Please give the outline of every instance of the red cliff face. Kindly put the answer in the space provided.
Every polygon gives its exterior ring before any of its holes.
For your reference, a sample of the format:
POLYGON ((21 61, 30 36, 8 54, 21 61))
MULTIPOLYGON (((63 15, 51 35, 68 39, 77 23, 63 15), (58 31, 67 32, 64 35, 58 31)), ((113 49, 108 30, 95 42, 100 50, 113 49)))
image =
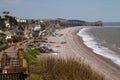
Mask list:
POLYGON ((95 21, 95 26, 103 26, 103 22, 101 21, 97 21, 96 23, 95 21))

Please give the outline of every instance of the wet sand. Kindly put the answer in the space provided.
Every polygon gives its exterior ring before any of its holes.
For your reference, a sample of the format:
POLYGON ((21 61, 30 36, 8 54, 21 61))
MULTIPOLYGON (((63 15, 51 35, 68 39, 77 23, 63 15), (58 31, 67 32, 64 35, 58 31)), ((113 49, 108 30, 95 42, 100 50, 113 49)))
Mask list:
POLYGON ((55 54, 51 54, 54 55, 60 58, 68 59, 73 58, 77 60, 81 59, 85 63, 91 66, 91 68, 95 70, 97 72, 101 74, 105 75, 105 77, 109 80, 120 80, 120 66, 118 66, 115 64, 110 60, 102 56, 96 54, 89 48, 85 45, 84 44, 82 38, 81 38, 75 34, 79 31, 79 30, 83 28, 84 27, 76 27, 72 28, 68 28, 57 31, 56 32, 56 33, 61 34, 63 34, 63 36, 59 37, 61 36, 57 36, 59 35, 52 37, 54 36, 49 36, 48 39, 49 42, 53 42, 48 44, 50 44, 50 48, 55 49, 57 52, 55 54))

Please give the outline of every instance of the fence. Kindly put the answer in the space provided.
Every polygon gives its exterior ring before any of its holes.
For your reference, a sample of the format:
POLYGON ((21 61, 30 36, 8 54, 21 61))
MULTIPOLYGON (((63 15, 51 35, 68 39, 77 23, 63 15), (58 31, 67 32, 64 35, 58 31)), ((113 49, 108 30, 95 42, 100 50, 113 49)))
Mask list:
POLYGON ((0 74, 0 80, 25 80, 25 76, 24 73, 8 73, 10 74, 6 73, 8 74, 0 74))

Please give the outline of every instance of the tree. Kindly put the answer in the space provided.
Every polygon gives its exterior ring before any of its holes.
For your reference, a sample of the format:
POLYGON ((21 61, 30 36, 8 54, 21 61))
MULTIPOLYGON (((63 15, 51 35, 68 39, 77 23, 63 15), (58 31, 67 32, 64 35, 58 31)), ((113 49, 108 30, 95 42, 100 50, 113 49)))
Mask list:
POLYGON ((3 11, 3 14, 7 15, 11 13, 7 11, 3 11))

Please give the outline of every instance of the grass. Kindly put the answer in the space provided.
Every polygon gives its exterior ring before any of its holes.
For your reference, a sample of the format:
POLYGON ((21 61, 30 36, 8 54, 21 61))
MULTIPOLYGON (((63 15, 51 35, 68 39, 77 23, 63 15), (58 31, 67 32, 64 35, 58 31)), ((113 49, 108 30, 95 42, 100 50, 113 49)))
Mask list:
POLYGON ((31 74, 27 80, 29 80, 30 77, 31 79, 32 80, 105 80, 105 78, 101 75, 93 71, 90 67, 91 66, 89 66, 85 64, 81 61, 78 62, 73 59, 69 60, 65 60, 52 57, 43 57, 39 60, 41 61, 32 62, 30 65, 30 72, 31 74))
POLYGON ((31 63, 32 62, 37 61, 37 55, 40 53, 38 49, 32 49, 34 50, 29 49, 25 52, 23 52, 23 55, 27 62, 31 63))

